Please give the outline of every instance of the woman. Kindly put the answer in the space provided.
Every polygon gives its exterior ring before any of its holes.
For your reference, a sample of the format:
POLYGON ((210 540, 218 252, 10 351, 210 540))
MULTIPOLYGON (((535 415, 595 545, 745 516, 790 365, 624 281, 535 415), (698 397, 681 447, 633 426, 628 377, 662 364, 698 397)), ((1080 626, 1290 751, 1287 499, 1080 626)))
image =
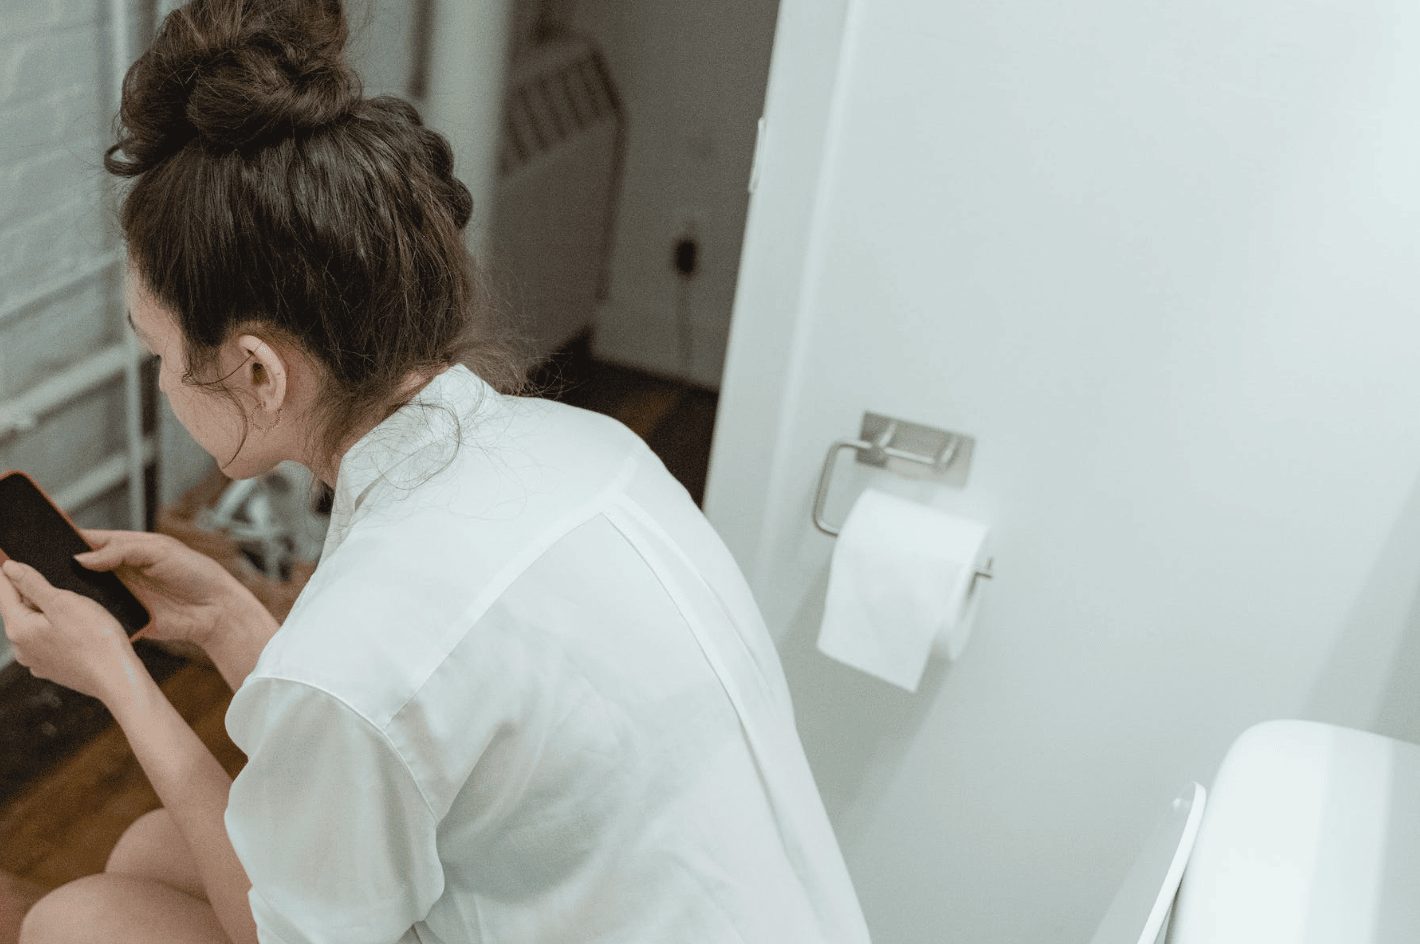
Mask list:
POLYGON ((249 762, 231 782, 143 670, 115 620, 84 598, 55 589, 25 566, 5 566, 0 611, 17 658, 38 674, 102 699, 122 727, 164 805, 128 830, 104 871, 56 890, 26 917, 22 942, 214 942, 283 944, 509 941, 787 942, 867 940, 860 912, 795 732, 787 689, 770 639, 735 563, 690 498, 638 438, 614 420, 518 392, 508 348, 477 324, 473 274, 460 235, 473 209, 444 142, 401 100, 363 97, 342 53, 346 31, 338 0, 196 0, 168 16, 155 43, 129 70, 109 170, 135 180, 121 210, 130 263, 128 301, 133 329, 160 360, 160 385, 178 417, 231 478, 255 477, 287 459, 303 462, 335 491, 331 523, 319 566, 282 627, 214 563, 159 535, 97 531, 85 565, 124 574, 155 610, 156 636, 201 644, 235 690, 226 725, 249 762))

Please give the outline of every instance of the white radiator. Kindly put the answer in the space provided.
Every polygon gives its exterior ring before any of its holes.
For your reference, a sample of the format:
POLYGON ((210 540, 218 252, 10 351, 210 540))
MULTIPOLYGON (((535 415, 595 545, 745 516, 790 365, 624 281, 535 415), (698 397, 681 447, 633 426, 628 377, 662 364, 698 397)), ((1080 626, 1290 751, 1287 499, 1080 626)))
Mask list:
POLYGON ((562 38, 527 48, 513 64, 506 99, 497 191, 486 255, 494 284, 504 303, 515 312, 523 332, 543 354, 550 353, 592 325, 604 285, 623 146, 623 116, 608 72, 596 48, 582 39, 562 38))

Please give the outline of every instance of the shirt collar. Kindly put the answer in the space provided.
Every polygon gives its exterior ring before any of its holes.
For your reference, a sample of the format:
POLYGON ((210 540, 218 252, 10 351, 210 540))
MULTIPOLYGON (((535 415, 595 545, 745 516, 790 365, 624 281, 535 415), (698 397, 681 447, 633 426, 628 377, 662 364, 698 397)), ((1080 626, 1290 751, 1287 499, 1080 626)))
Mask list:
POLYGON ((337 472, 329 526, 320 558, 324 562, 344 540, 380 481, 391 481, 404 493, 450 462, 462 439, 471 432, 467 423, 483 405, 495 402, 500 396, 495 389, 465 365, 457 363, 440 372, 415 395, 353 444, 341 459, 337 472))

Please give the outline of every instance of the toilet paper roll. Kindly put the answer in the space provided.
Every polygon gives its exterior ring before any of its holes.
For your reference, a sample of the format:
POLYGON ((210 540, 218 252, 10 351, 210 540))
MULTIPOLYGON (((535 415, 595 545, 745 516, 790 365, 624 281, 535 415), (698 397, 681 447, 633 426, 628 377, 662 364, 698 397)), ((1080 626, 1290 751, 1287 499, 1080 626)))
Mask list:
POLYGON ((933 646, 953 659, 959 658, 968 638, 975 609, 974 576, 983 561, 988 527, 976 521, 869 487, 857 498, 835 542, 818 647, 824 654, 912 692, 916 690, 933 646))

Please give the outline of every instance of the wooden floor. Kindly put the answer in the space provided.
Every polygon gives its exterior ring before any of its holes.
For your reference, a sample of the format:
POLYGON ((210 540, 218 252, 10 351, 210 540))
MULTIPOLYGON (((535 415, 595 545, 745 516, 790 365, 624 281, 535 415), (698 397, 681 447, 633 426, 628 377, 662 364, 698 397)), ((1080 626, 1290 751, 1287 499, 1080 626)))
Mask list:
MULTIPOLYGON (((110 724, 59 761, 35 765, 36 779, 12 789, 0 805, 0 944, 13 944, 23 911, 44 891, 102 869, 118 837, 136 818, 160 805, 119 729, 110 724)), ((715 394, 634 371, 593 363, 582 345, 565 352, 537 379, 548 388, 545 395, 616 417, 642 436, 698 503, 702 500, 716 403, 715 394)), ((214 668, 188 663, 163 678, 159 685, 231 775, 236 775, 245 759, 225 735, 224 716, 232 694, 214 668)))
MULTIPOLYGON (((103 869, 107 856, 126 827, 144 813, 159 807, 158 799, 120 730, 111 724, 0 809, 0 944, 12 944, 23 912, 38 893, 103 869)), ((224 716, 232 694, 214 668, 189 663, 160 683, 165 694, 233 777, 246 760, 225 733, 224 716)))

